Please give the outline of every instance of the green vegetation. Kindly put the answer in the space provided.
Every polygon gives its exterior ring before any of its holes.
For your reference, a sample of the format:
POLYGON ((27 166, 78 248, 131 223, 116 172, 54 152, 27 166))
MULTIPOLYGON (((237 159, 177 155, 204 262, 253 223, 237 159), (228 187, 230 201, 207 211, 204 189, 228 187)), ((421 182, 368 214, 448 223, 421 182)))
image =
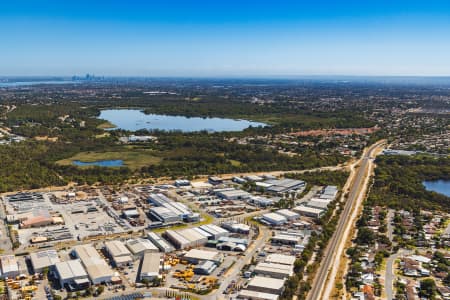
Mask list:
POLYGON ((398 209, 416 210, 420 209, 443 210, 450 213, 450 198, 440 194, 426 190, 422 183, 425 180, 436 180, 441 179, 446 180, 450 180, 450 158, 444 157, 439 158, 426 156, 416 156, 412 157, 402 156, 380 156, 377 159, 377 167, 375 171, 375 178, 373 188, 368 198, 368 205, 373 206, 378 205, 398 209))
POLYGON ((286 177, 296 179, 302 180, 306 182, 310 185, 326 186, 327 185, 335 185, 342 188, 345 184, 349 175, 349 173, 345 171, 337 170, 336 171, 330 170, 324 170, 324 171, 297 173, 286 174, 286 177))
MULTIPOLYGON (((360 116, 346 111, 320 112, 312 110, 304 104, 294 104, 284 100, 262 105, 215 96, 186 96, 169 95, 154 97, 131 92, 120 99, 110 99, 107 103, 100 99, 87 99, 78 102, 70 100, 42 100, 35 103, 16 103, 17 108, 7 114, 4 123, 16 134, 31 138, 26 142, 0 147, 1 160, 0 165, 0 192, 67 184, 72 181, 79 183, 96 183, 115 184, 131 178, 154 177, 184 177, 191 178, 198 175, 244 172, 302 169, 308 169, 339 164, 345 162, 345 157, 336 152, 327 154, 315 147, 299 147, 294 150, 297 155, 290 156, 268 147, 264 144, 239 144, 231 138, 260 134, 267 135, 299 129, 367 126, 367 122, 360 116), (151 132, 159 139, 155 143, 124 145, 118 142, 119 137, 131 134, 130 132, 116 130, 105 132, 104 128, 110 128, 111 124, 97 118, 101 108, 112 107, 139 107, 147 112, 169 114, 180 114, 188 116, 208 116, 242 118, 269 122, 272 126, 264 128, 250 128, 241 132, 210 133, 206 132, 187 133, 175 132, 151 132), (76 167, 71 164, 73 160, 88 161, 118 159, 124 160, 126 166, 121 168, 76 167)), ((135 134, 149 134, 144 130, 135 134)))
MULTIPOLYGON (((129 168, 133 170, 141 168, 148 165, 159 164, 160 158, 153 156, 151 150, 141 149, 125 149, 119 148, 119 151, 93 152, 81 152, 67 159, 63 159, 56 162, 57 164, 62 165, 68 166, 73 164, 73 161, 77 160, 85 162, 91 162, 105 160, 123 160, 125 165, 129 168)), ((87 166, 81 168, 91 168, 87 166)))

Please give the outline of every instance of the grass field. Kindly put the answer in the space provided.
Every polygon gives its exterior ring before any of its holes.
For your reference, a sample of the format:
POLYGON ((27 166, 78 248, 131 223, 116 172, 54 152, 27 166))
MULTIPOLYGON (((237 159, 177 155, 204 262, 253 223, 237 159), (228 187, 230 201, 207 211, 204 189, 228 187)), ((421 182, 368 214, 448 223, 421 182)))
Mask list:
POLYGON ((105 122, 100 124, 100 125, 97 126, 97 128, 102 129, 109 129, 116 128, 117 126, 110 122, 109 121, 105 121, 105 122))
POLYGON ((57 161, 56 163, 62 165, 72 165, 73 161, 77 160, 85 162, 91 162, 103 160, 123 160, 124 164, 131 169, 136 169, 153 164, 158 164, 161 159, 153 155, 151 151, 146 150, 142 149, 134 149, 130 150, 123 150, 103 152, 82 152, 75 155, 69 158, 57 161))

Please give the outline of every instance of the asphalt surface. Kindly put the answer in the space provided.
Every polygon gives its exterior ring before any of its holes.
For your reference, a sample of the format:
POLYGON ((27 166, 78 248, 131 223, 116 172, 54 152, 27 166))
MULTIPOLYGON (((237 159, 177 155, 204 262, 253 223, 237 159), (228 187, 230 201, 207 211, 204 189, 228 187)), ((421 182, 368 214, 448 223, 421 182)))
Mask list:
POLYGON ((389 300, 395 299, 394 298, 393 284, 395 279, 394 268, 395 260, 396 260, 400 257, 411 254, 413 252, 408 250, 400 249, 398 252, 392 255, 388 258, 386 263, 385 278, 385 289, 386 299, 389 300))
POLYGON ((353 211, 353 207, 359 196, 366 177, 370 175, 368 171, 370 165, 373 161, 372 155, 374 151, 381 144, 377 143, 370 147, 361 159, 359 167, 355 175, 353 184, 351 185, 349 194, 335 231, 327 247, 316 275, 313 281, 312 287, 307 296, 307 300, 317 300, 321 299, 322 295, 329 271, 336 258, 335 251, 339 246, 339 244, 345 242, 346 237, 344 236, 346 225, 353 211))

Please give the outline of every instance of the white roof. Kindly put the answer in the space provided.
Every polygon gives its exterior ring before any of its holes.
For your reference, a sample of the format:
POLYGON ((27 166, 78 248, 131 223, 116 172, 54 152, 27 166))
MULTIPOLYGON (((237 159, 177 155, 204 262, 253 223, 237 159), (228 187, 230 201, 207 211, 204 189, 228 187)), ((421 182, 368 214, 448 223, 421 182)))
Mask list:
POLYGON ((79 245, 74 247, 74 251, 80 259, 90 277, 93 282, 100 278, 110 278, 114 276, 114 272, 113 271, 106 262, 99 254, 95 248, 91 245, 88 244, 84 245, 79 245))
POLYGON ((263 218, 271 221, 280 222, 285 222, 288 220, 285 217, 279 214, 275 213, 268 213, 263 215, 263 218))
POLYGON ((409 258, 415 260, 419 262, 425 263, 429 263, 431 260, 430 258, 420 255, 413 255, 409 256, 409 258))
POLYGON ((291 265, 273 263, 261 262, 255 266, 255 272, 266 272, 282 274, 286 276, 287 277, 291 276, 293 272, 293 266, 291 265))
POLYGON ((114 241, 109 241, 105 242, 105 246, 110 254, 115 258, 115 257, 126 256, 130 256, 131 254, 130 252, 121 241, 113 240, 114 241))
POLYGON ((289 218, 290 217, 299 217, 299 214, 296 213, 287 209, 281 209, 277 211, 276 212, 276 213, 289 218))
POLYGON ((279 290, 283 288, 284 284, 284 280, 280 279, 271 278, 267 277, 255 276, 254 278, 250 280, 248 286, 257 287, 268 288, 279 290))
POLYGON ((145 254, 142 261, 141 273, 139 274, 146 276, 155 276, 159 275, 159 273, 161 266, 161 261, 162 255, 159 253, 145 253, 145 254))
POLYGON ((87 277, 87 273, 83 267, 79 259, 75 259, 77 260, 73 260, 62 262, 57 263, 56 262, 55 267, 61 279, 65 280, 73 278, 86 277, 87 277))
POLYGON ((268 255, 267 256, 265 260, 265 261, 269 263, 276 263, 281 264, 292 265, 295 263, 296 257, 291 255, 286 255, 277 253, 273 253, 268 255))
POLYGON ((188 258, 202 260, 215 260, 218 258, 219 254, 218 252, 214 251, 209 251, 197 249, 191 249, 183 256, 186 258, 188 258))
POLYGON ((3 273, 16 272, 20 271, 19 270, 17 260, 14 255, 5 255, 0 257, 1 264, 2 270, 3 273))
POLYGON ((37 270, 54 265, 55 263, 60 262, 58 255, 56 250, 51 249, 49 250, 42 251, 38 252, 35 252, 30 254, 30 258, 34 269, 37 270))
POLYGON ((324 212, 324 210, 322 209, 310 207, 304 206, 298 206, 293 209, 294 210, 300 213, 305 212, 309 213, 320 214, 324 212))
POLYGON ((244 289, 245 290, 241 290, 238 295, 238 298, 247 299, 252 299, 271 300, 276 300, 280 297, 278 295, 267 293, 258 292, 244 289))
POLYGON ((137 238, 135 239, 131 239, 127 241, 126 240, 126 245, 133 254, 138 254, 142 252, 149 251, 158 252, 159 250, 151 241, 147 239, 137 238))

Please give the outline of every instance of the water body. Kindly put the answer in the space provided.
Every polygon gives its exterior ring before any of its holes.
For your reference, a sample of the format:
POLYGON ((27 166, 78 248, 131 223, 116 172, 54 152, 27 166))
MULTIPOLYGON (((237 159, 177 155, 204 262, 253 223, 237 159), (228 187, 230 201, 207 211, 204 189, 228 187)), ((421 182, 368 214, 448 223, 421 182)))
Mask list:
POLYGON ((427 190, 436 192, 447 196, 450 197, 450 180, 437 180, 435 181, 424 181, 423 183, 425 187, 427 190))
POLYGON ((77 166, 90 166, 109 167, 119 167, 124 166, 124 164, 122 160, 102 160, 90 162, 85 162, 77 160, 74 160, 72 163, 77 166))
POLYGON ((238 120, 222 118, 207 118, 195 117, 175 116, 152 114, 144 114, 141 110, 133 109, 110 109, 108 110, 102 110, 99 118, 106 120, 117 126, 116 129, 120 129, 132 131, 136 131, 142 129, 154 130, 173 131, 192 132, 205 130, 212 132, 235 131, 241 131, 251 126, 256 127, 262 127, 267 125, 259 122, 254 122, 246 120, 238 120))
POLYGON ((71 84, 78 83, 75 81, 61 81, 54 80, 56 81, 33 81, 13 82, 0 82, 0 88, 3 87, 17 87, 24 86, 41 85, 45 85, 64 84, 71 84))

